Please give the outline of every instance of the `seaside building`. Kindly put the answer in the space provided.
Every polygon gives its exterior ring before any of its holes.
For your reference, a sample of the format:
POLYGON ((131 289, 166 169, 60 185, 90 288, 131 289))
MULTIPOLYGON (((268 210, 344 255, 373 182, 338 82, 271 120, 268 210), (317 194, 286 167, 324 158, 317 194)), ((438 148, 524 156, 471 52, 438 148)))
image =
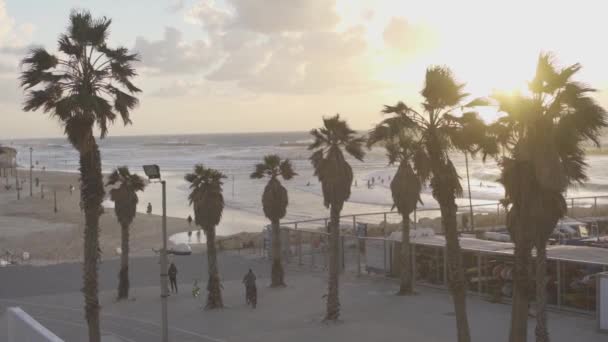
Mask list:
POLYGON ((2 173, 0 176, 4 176, 6 172, 6 169, 12 169, 16 167, 17 162, 17 150, 13 148, 4 146, 0 146, 0 170, 2 173))

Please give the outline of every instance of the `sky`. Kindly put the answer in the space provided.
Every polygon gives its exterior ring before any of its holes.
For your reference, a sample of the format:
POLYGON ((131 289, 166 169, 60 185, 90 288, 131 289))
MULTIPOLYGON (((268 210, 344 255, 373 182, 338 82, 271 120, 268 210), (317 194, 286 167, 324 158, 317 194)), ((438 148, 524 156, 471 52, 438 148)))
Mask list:
MULTIPOLYGON (((20 69, 19 62, 31 46, 42 46, 53 52, 59 35, 66 30, 70 11, 75 8, 90 10, 94 16, 105 16, 113 19, 109 40, 111 46, 123 46, 140 54, 135 84, 143 90, 139 105, 132 113, 133 124, 125 127, 118 121, 110 130, 110 135, 183 134, 235 132, 304 131, 321 125, 321 117, 340 113, 355 129, 368 129, 381 119, 381 106, 402 101, 416 107, 426 68, 432 65, 445 65, 451 68, 458 80, 467 84, 466 91, 476 96, 486 96, 497 90, 508 91, 524 88, 532 76, 539 52, 553 52, 558 65, 583 64, 578 80, 598 89, 597 99, 608 108, 608 50, 603 33, 608 32, 604 19, 608 3, 596 0, 563 1, 479 0, 442 1, 378 0, 72 0, 0 0, 0 139, 62 136, 62 129, 58 122, 42 112, 23 112, 21 108, 24 97, 17 80, 20 69)), ((490 121, 495 114, 490 111, 483 114, 490 121)))

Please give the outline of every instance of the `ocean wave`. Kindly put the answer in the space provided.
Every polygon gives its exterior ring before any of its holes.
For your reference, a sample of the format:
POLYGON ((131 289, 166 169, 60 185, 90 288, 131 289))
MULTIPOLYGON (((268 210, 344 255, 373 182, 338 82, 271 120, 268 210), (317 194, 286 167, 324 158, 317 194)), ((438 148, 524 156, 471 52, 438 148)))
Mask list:
POLYGON ((314 141, 311 139, 302 139, 304 140, 288 141, 284 141, 279 144, 280 147, 307 147, 314 141))
POLYGON ((48 148, 55 149, 60 149, 71 148, 69 144, 59 144, 49 143, 51 144, 46 144, 47 149, 48 148))
POLYGON ((207 144, 201 143, 194 143, 186 141, 171 141, 167 142, 144 143, 143 146, 152 146, 150 147, 159 146, 169 147, 180 146, 186 146, 184 147, 191 146, 207 146, 207 144))

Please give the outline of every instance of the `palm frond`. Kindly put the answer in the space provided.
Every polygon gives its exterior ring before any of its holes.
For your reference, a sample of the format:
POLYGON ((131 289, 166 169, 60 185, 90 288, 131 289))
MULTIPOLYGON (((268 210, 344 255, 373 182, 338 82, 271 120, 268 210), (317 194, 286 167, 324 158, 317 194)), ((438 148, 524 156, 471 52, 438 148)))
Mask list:
POLYGON ((285 180, 289 180, 298 174, 294 171, 294 170, 293 166, 290 160, 286 159, 281 162, 279 167, 281 176, 285 180))
POLYGON ((438 66, 428 68, 427 70, 425 78, 425 84, 421 94, 425 99, 426 106, 436 109, 442 109, 458 105, 469 94, 463 93, 464 84, 457 83, 450 69, 446 67, 438 66))

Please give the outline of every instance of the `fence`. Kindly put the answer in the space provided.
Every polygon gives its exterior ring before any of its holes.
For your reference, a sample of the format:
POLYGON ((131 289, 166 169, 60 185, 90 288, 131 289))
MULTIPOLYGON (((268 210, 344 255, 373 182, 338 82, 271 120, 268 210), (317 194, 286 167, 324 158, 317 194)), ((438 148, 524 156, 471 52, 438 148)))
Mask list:
MULTIPOLYGON (((396 212, 377 212, 342 216, 340 225, 341 237, 339 254, 342 271, 358 274, 371 273, 395 277, 399 275, 400 242, 389 238, 389 233, 399 228, 402 219, 396 212), (376 236, 365 236, 364 230, 376 236)), ((570 250, 563 251, 550 249, 549 253, 547 290, 549 304, 557 308, 593 314, 596 310, 596 292, 593 288, 594 274, 608 270, 608 256, 595 261, 586 261, 585 255, 578 259, 569 257, 570 250)), ((467 238, 461 238, 462 255, 469 293, 488 296, 496 300, 509 300, 512 293, 512 272, 513 260, 511 244, 467 238)), ((431 238, 429 229, 416 229, 425 226, 438 210, 438 208, 417 210, 413 215, 414 223, 411 228, 414 234, 411 247, 413 274, 418 285, 448 287, 448 269, 443 237, 437 236, 431 238)), ((282 223, 282 252, 285 262, 304 267, 326 269, 328 260, 328 235, 327 230, 328 218, 322 218, 282 223)), ((569 216, 591 220, 597 220, 599 216, 608 216, 608 196, 568 198, 569 216)), ((504 227, 504 209, 497 203, 472 206, 477 210, 473 218, 485 224, 475 225, 476 229, 494 229, 504 227), (489 212, 495 212, 494 216, 488 219, 489 212)), ((465 207, 459 214, 469 214, 469 208, 465 207)), ((461 224, 460 229, 465 230, 466 226, 461 224)))
MULTIPOLYGON (((477 229, 490 230, 505 228, 506 212, 500 201, 491 203, 461 206, 458 207, 457 216, 461 219, 457 226, 462 232, 472 232, 477 229), (473 211, 473 217, 469 214, 473 211)), ((377 236, 386 236, 398 228, 402 218, 396 211, 376 212, 342 215, 340 226, 341 230, 355 235, 358 223, 371 225, 374 229, 370 235, 377 236)), ((599 217, 608 217, 608 194, 603 196, 573 197, 566 199, 568 210, 566 216, 573 218, 582 218, 591 219, 599 217)), ((412 228, 416 228, 417 225, 432 228, 439 232, 440 222, 434 219, 440 218, 440 208, 417 208, 412 214, 410 218, 414 223, 412 228)), ((286 222, 281 222, 282 227, 291 228, 295 230, 318 230, 328 225, 329 217, 286 222)))

